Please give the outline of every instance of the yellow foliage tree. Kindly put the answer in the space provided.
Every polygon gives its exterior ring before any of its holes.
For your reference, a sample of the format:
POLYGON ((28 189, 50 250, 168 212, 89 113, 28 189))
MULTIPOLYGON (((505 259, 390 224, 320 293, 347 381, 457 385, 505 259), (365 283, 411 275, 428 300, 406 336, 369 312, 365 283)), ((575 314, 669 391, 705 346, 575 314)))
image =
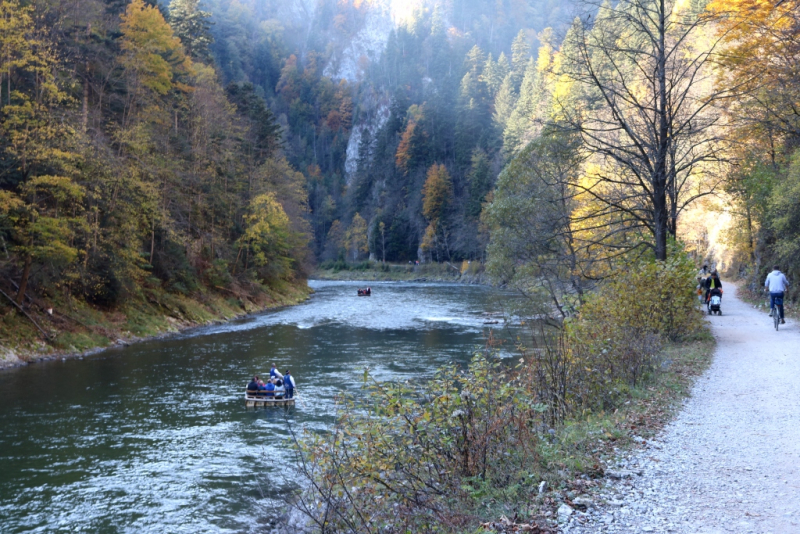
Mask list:
POLYGON ((122 54, 119 61, 128 75, 129 90, 130 96, 128 104, 127 114, 131 113, 134 106, 140 104, 149 91, 162 97, 173 89, 188 90, 188 87, 180 82, 180 76, 192 74, 192 63, 185 53, 182 44, 160 12, 156 7, 147 5, 141 0, 133 0, 122 15, 120 29, 122 33, 121 44, 122 54))
POLYGON ((0 195, 0 222, 11 229, 12 247, 22 262, 17 301, 23 303, 33 263, 37 261, 64 266, 75 261, 79 253, 73 243, 75 230, 82 222, 78 215, 85 190, 72 180, 78 158, 70 145, 74 132, 50 110, 68 101, 67 95, 58 85, 55 74, 58 63, 52 44, 34 25, 31 8, 21 5, 18 0, 0 2, 0 70, 5 76, 8 97, 0 108, 0 136, 4 139, 6 154, 11 157, 4 163, 5 171, 17 185, 0 195), (11 82, 15 78, 21 82, 15 89, 11 82))
POLYGON ((800 106, 800 70, 797 66, 797 59, 800 54, 800 0, 712 0, 707 9, 718 16, 718 30, 727 49, 718 57, 724 68, 719 71, 723 85, 737 88, 743 97, 735 101, 736 115, 740 118, 747 141, 764 142, 764 151, 774 153, 775 147, 785 136, 795 137, 800 135, 800 117, 796 111, 800 106))
POLYGON ((430 222, 420 246, 426 252, 435 252, 438 260, 443 256, 449 259, 449 252, 447 228, 444 222, 444 217, 453 196, 453 187, 452 180, 445 166, 441 164, 434 164, 429 168, 426 181, 422 189, 423 201, 422 211, 424 217, 430 222))
POLYGON ((367 224, 364 218, 358 213, 356 213, 345 235, 348 250, 352 256, 353 261, 357 260, 360 254, 369 252, 367 234, 367 224))
POLYGON ((441 164, 433 164, 428 171, 426 181, 423 187, 423 215, 430 221, 439 221, 442 217, 447 206, 452 201, 453 187, 451 178, 445 166, 441 164))
POLYGON ((244 218, 247 227, 244 233, 237 243, 240 248, 240 256, 242 248, 248 252, 245 258, 245 270, 251 261, 257 267, 261 269, 261 279, 285 276, 292 267, 292 259, 290 255, 292 238, 289 218, 273 192, 256 196, 251 202, 247 213, 244 218))

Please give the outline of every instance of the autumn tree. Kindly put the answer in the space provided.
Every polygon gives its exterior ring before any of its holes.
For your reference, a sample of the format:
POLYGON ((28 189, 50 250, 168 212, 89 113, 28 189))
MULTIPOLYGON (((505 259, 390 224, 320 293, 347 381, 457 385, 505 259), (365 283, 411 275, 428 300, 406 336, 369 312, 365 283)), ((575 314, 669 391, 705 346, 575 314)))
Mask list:
POLYGON ((721 64, 719 84, 723 87, 740 87, 741 98, 731 101, 728 107, 735 125, 743 131, 746 142, 757 142, 774 165, 778 156, 778 151, 785 142, 794 145, 800 140, 800 71, 797 67, 797 59, 800 55, 800 3, 796 0, 756 2, 749 0, 714 0, 707 8, 719 17, 718 32, 726 49, 719 59, 721 64))
POLYGON ((238 240, 239 252, 237 256, 237 262, 242 256, 241 251, 245 250, 244 261, 245 271, 251 265, 255 266, 261 278, 265 280, 284 277, 288 274, 292 264, 290 253, 292 244, 289 220, 283 208, 273 192, 256 196, 251 202, 244 220, 247 226, 245 232, 238 240))
POLYGON ((599 245, 607 241, 618 251, 620 230, 640 230, 649 238, 629 240, 623 247, 646 247, 652 249, 657 259, 666 259, 668 237, 676 235, 678 215, 693 201, 714 191, 719 181, 710 170, 721 160, 725 142, 716 105, 736 92, 730 88, 705 91, 719 40, 706 44, 698 36, 713 21, 713 17, 688 13, 672 0, 624 0, 616 6, 598 5, 597 20, 580 24, 572 35, 572 41, 563 43, 571 53, 564 59, 561 69, 584 93, 586 101, 579 109, 570 109, 560 104, 557 112, 571 129, 580 133, 583 149, 596 163, 585 178, 575 184, 593 203, 584 215, 585 224, 597 228, 593 241, 599 245), (609 217, 618 223, 606 226, 609 217))
POLYGON ((76 231, 81 225, 80 212, 85 190, 73 180, 79 158, 72 143, 74 131, 63 123, 52 110, 67 103, 68 97, 56 76, 59 65, 51 43, 34 25, 31 8, 12 0, 0 4, 0 70, 5 76, 6 98, 0 102, 0 159, 4 160, 0 173, 0 181, 7 185, 0 193, 0 217, 10 231, 13 250, 21 262, 16 300, 19 305, 23 303, 34 263, 54 263, 65 269, 78 258, 79 252, 75 240, 76 231))
POLYGON ((364 218, 357 212, 353 218, 345 234, 345 239, 348 249, 353 261, 357 260, 361 254, 367 253, 369 250, 368 245, 367 224, 364 218))
POLYGON ((126 117, 132 117, 138 107, 145 107, 151 116, 158 115, 160 110, 157 104, 158 97, 162 97, 175 88, 186 89, 180 77, 191 73, 191 60, 186 56, 180 40, 156 7, 145 4, 143 0, 133 0, 122 14, 120 28, 122 34, 120 46, 122 51, 119 61, 127 76, 129 97, 126 108, 126 117))
POLYGON ((429 168, 422 192, 423 199, 422 212, 428 224, 421 246, 424 250, 435 251, 437 258, 450 258, 450 253, 448 240, 449 232, 447 217, 447 212, 453 198, 453 186, 451 177, 445 166, 441 164, 434 164, 429 168))
POLYGON ((336 260, 345 258, 347 253, 346 246, 346 241, 345 230, 340 221, 337 219, 332 222, 326 235, 323 259, 329 259, 336 260))

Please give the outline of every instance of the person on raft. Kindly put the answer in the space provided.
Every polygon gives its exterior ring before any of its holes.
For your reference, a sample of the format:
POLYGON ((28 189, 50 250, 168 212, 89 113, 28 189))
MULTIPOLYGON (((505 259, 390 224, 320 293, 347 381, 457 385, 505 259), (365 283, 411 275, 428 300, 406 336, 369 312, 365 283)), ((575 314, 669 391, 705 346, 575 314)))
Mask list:
POLYGON ((288 369, 284 374, 283 380, 285 391, 285 398, 289 399, 293 398, 294 390, 296 387, 295 382, 288 369))
POLYGON ((285 393, 285 389, 283 381, 279 378, 274 379, 275 389, 274 391, 276 399, 282 399, 285 393))
POLYGON ((272 367, 270 370, 270 377, 273 378, 283 378, 283 375, 279 372, 275 363, 273 363, 272 367))
POLYGON ((256 374, 251 380, 248 384, 247 386, 247 390, 250 391, 257 391, 259 388, 259 378, 256 374))

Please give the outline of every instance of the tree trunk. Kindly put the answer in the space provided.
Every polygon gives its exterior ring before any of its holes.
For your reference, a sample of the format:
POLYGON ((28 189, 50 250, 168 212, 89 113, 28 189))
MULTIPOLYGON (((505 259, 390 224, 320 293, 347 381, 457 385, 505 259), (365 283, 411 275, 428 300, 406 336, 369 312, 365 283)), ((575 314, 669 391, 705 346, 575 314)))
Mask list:
POLYGON ((752 215, 748 199, 745 203, 746 213, 747 231, 748 235, 749 257, 750 261, 755 261, 755 241, 753 233, 752 215))
POLYGON ((87 62, 85 69, 85 75, 83 87, 82 114, 82 131, 84 135, 87 133, 88 126, 89 90, 89 80, 88 75, 89 67, 87 62))
POLYGON ((659 150, 654 171, 653 192, 655 255, 657 260, 667 260, 667 253, 668 220, 669 216, 667 205, 668 173, 668 163, 671 141, 669 134, 670 120, 668 116, 666 59, 666 9, 665 0, 659 0, 659 19, 658 23, 659 43, 657 55, 658 105, 659 123, 658 130, 659 150))
POLYGON ((25 261, 22 275, 20 280, 18 293, 16 298, 16 302, 22 307, 24 303, 24 297, 26 292, 31 269, 32 263, 32 258, 29 254, 25 256, 25 261))

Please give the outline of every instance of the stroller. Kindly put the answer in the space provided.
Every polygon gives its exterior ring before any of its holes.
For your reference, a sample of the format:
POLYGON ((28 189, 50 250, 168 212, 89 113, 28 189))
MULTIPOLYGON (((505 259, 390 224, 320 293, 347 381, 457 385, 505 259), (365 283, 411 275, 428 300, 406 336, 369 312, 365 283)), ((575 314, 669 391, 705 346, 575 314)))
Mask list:
POLYGON ((722 290, 715 288, 710 290, 709 297, 707 302, 708 314, 712 316, 715 312, 718 315, 722 315, 721 308, 721 304, 722 290))

